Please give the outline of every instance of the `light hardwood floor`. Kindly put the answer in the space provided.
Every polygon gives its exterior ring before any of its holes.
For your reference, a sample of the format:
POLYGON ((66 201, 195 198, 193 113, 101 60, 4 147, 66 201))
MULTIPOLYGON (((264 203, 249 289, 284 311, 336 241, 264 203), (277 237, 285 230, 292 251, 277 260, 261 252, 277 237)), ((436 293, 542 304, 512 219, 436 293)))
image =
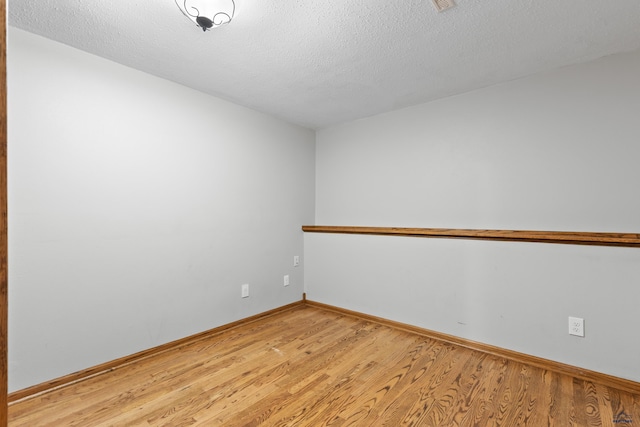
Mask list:
POLYGON ((519 426, 640 426, 640 396, 424 337, 419 335, 315 307, 302 305, 286 311, 218 334, 70 386, 13 404, 9 408, 10 426, 259 426, 519 426))

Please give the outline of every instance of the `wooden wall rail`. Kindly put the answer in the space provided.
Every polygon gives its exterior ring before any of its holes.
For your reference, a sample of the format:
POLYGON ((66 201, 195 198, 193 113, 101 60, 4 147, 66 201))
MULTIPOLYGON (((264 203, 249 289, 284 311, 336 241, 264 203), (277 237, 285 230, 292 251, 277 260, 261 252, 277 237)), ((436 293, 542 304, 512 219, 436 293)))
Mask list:
POLYGON ((419 228, 377 227, 331 226, 305 225, 301 227, 304 232, 323 233, 379 235, 442 238, 449 238, 502 241, 537 242, 561 244, 570 244, 608 246, 640 247, 640 234, 636 233, 573 232, 547 231, 501 230, 461 229, 419 228))

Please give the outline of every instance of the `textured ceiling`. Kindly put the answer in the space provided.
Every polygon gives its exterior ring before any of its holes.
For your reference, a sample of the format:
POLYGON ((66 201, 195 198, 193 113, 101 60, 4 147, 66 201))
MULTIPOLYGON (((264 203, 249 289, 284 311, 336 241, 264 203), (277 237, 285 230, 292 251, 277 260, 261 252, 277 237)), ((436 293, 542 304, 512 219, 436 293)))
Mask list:
POLYGON ((438 14, 430 0, 236 0, 236 14, 232 23, 204 33, 183 15, 172 0, 9 0, 9 24, 120 63, 310 128, 319 128, 479 88, 543 71, 616 53, 640 49, 640 0, 458 0, 454 8, 438 14))

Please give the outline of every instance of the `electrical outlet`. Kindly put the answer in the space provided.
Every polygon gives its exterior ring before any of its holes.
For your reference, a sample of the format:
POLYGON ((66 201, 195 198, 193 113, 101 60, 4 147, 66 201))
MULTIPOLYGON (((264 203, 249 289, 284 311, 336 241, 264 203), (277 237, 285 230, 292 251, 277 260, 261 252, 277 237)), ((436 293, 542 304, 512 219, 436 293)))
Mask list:
POLYGON ((438 12, 442 12, 455 6, 454 0, 432 0, 433 3, 435 7, 438 12))
POLYGON ((249 297, 249 284, 243 284, 241 290, 241 294, 242 298, 246 298, 249 297))
POLYGON ((293 266, 295 267, 299 266, 300 262, 300 257, 296 255, 296 256, 293 257, 293 266))
POLYGON ((285 287, 290 285, 290 280, 289 275, 284 275, 284 285, 285 287))
POLYGON ((569 317, 569 334, 575 336, 584 337, 584 319, 575 317, 569 317))

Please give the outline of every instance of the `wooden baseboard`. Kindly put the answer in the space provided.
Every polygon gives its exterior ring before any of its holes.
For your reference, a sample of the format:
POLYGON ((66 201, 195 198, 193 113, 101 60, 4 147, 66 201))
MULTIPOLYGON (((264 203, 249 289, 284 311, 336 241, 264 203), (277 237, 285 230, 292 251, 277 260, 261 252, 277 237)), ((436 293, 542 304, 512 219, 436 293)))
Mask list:
POLYGON ((25 399, 32 398, 50 391, 74 384, 80 381, 115 370, 150 357, 170 350, 178 347, 193 343, 224 331, 262 319, 290 309, 304 305, 304 301, 302 300, 233 322, 196 334, 127 356, 120 358, 83 370, 10 393, 8 396, 8 401, 9 405, 25 399))
POLYGON ((579 379, 601 384, 636 394, 640 394, 640 383, 598 372, 589 370, 550 360, 470 340, 383 318, 305 299, 304 304, 311 306, 359 318, 421 335, 430 338, 450 343, 470 349, 490 354, 517 362, 526 364, 562 374, 569 375, 579 379))
POLYGON ((462 338, 391 320, 306 299, 306 294, 303 294, 303 299, 299 301, 190 336, 83 370, 17 391, 8 394, 9 405, 27 399, 32 398, 50 391, 74 384, 80 381, 106 373, 178 347, 193 343, 221 332, 265 318, 290 309, 305 305, 339 313, 414 333, 430 338, 526 364, 608 386, 636 394, 640 394, 640 383, 625 379, 565 364, 462 338))

